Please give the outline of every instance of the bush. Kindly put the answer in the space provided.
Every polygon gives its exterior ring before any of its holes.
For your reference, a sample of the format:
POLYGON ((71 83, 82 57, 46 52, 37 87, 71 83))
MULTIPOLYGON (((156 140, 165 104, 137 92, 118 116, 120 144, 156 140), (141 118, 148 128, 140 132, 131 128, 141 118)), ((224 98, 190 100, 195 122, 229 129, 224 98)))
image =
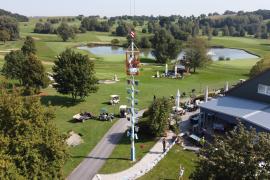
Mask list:
POLYGON ((176 134, 179 134, 180 130, 179 132, 179 127, 177 123, 173 125, 168 126, 170 127, 168 128, 176 134))
POLYGON ((121 42, 117 39, 112 39, 111 42, 111 44, 116 45, 120 43, 121 42))
POLYGON ((87 28, 81 27, 79 29, 81 33, 86 33, 87 30, 85 29, 87 28))
POLYGON ((228 56, 226 59, 227 61, 231 60, 228 56))
POLYGON ((217 59, 220 61, 224 61, 225 59, 225 57, 223 56, 221 56, 217 59))
POLYGON ((147 135, 153 136, 154 135, 151 130, 150 127, 150 126, 147 120, 141 119, 143 120, 140 120, 138 124, 140 134, 141 132, 147 135))
POLYGON ((143 28, 142 31, 142 33, 147 33, 147 32, 146 28, 143 28))

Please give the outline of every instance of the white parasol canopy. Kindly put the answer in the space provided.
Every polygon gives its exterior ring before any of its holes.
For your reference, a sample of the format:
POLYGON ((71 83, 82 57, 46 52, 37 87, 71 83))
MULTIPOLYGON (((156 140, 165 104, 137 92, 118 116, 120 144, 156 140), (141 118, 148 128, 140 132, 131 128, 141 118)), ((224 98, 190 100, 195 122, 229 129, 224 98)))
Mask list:
POLYGON ((226 82, 224 90, 226 93, 229 89, 229 84, 230 83, 226 82))
POLYGON ((180 108, 180 97, 181 97, 179 89, 178 90, 176 96, 176 102, 175 100, 176 105, 175 103, 176 109, 178 109, 180 108))
POLYGON ((205 93, 205 102, 209 101, 208 100, 208 92, 209 94, 208 86, 206 86, 205 93))

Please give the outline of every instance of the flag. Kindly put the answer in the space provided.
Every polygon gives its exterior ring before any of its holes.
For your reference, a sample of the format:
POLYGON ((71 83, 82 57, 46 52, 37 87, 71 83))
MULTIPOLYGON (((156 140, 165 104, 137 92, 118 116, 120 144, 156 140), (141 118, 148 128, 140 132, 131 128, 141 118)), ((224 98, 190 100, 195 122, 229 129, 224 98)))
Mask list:
POLYGON ((135 38, 135 32, 131 31, 130 34, 131 38, 135 38))

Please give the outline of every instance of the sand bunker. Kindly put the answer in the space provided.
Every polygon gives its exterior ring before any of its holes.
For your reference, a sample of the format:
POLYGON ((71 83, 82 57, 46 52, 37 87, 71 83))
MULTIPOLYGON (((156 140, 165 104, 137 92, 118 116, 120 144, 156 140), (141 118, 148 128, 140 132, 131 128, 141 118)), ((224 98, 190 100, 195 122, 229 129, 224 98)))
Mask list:
POLYGON ((83 143, 83 141, 80 135, 77 134, 73 131, 72 130, 69 134, 70 136, 66 141, 66 142, 69 146, 73 146, 73 147, 78 145, 82 143, 83 143))
POLYGON ((117 82, 118 81, 110 80, 99 80, 98 83, 101 84, 113 84, 117 82))

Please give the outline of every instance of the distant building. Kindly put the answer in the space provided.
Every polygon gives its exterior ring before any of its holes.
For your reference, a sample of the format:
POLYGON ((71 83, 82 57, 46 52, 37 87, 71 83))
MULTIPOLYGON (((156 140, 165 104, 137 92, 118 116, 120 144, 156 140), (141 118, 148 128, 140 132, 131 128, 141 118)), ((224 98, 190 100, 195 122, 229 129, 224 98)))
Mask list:
POLYGON ((231 89, 226 93, 226 96, 218 98, 202 104, 200 104, 200 108, 203 118, 203 122, 212 121, 217 121, 226 123, 230 125, 236 125, 240 121, 248 127, 252 127, 259 131, 263 131, 270 132, 270 70, 268 70, 255 77, 250 79, 231 89))

